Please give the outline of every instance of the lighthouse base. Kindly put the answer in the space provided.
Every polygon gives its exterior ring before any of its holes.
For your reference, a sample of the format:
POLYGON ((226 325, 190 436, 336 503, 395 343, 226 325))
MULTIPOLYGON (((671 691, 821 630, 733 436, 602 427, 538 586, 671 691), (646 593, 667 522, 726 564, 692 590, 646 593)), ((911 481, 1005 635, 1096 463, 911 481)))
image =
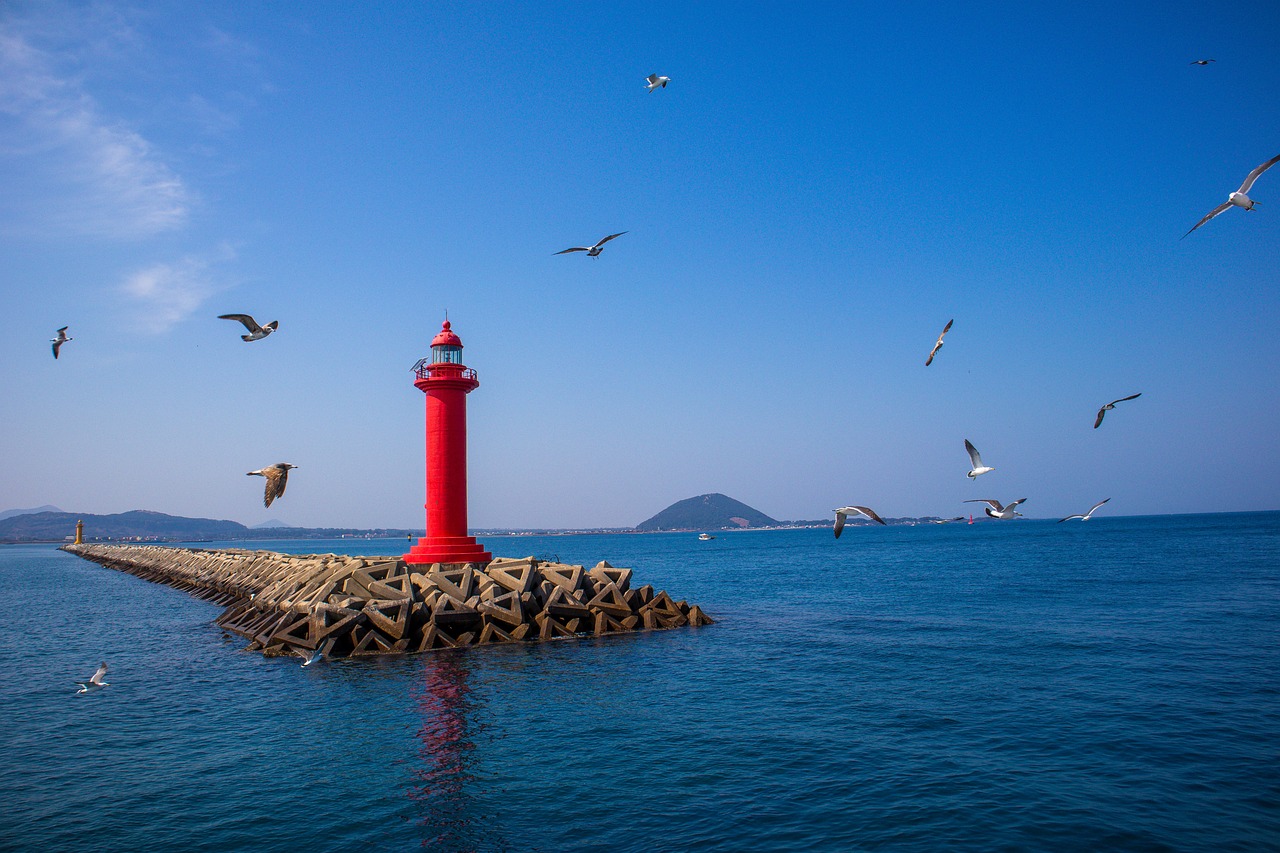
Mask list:
POLYGON ((486 564, 493 560, 492 553, 484 550, 473 536, 437 536, 421 538, 402 558, 406 563, 415 564, 448 563, 481 563, 486 564))

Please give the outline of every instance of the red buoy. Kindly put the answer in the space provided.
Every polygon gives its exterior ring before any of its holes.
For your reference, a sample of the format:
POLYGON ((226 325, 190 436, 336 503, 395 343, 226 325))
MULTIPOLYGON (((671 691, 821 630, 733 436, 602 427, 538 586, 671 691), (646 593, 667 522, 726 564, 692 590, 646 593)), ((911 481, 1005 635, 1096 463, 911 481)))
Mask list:
POLYGON ((466 395, 479 386, 477 374, 462 363, 462 343, 447 319, 431 344, 431 356, 415 365, 415 386, 426 394, 426 535, 402 557, 407 563, 488 563, 493 558, 467 531, 466 404, 466 395))

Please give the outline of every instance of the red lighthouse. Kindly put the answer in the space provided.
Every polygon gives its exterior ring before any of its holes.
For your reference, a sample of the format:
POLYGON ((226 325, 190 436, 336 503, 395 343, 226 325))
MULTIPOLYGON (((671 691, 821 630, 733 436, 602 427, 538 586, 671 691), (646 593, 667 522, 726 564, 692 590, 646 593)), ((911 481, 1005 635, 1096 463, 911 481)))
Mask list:
POLYGON ((407 563, 488 563, 493 557, 472 537, 467 534, 466 400, 466 395, 479 386, 477 374, 462 363, 462 343, 446 319, 441 330, 431 342, 431 357, 415 364, 415 386, 426 394, 426 535, 402 557, 407 563))

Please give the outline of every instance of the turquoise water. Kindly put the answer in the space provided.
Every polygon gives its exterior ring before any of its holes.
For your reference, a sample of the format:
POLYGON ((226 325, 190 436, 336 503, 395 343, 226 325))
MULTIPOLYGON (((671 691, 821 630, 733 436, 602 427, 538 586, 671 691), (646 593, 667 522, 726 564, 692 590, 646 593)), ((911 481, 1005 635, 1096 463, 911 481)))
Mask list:
MULTIPOLYGON (((211 624, 220 608, 40 545, 0 547, 0 595, 10 616, 1 635, 0 849, 348 850, 367 844, 378 850, 1043 850, 1047 849, 1266 850, 1280 849, 1280 513, 1244 514, 848 529, 837 543, 828 531, 738 532, 700 543, 693 534, 485 538, 494 553, 633 567, 639 580, 701 605, 720 622, 708 628, 298 667, 298 661, 261 658, 211 624), (101 659, 110 663, 109 688, 84 697, 73 693, 101 659)), ((255 544, 291 552, 400 553, 403 540, 255 544)))

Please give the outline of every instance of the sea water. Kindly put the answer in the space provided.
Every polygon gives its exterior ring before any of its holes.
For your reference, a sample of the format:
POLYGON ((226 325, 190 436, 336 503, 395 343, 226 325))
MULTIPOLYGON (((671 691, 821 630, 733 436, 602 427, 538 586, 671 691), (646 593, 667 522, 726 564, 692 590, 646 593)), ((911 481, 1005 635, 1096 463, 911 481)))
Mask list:
MULTIPOLYGON (((1274 850, 1280 848, 1280 513, 1238 514, 848 528, 838 541, 826 530, 732 532, 704 542, 689 534, 486 537, 495 554, 631 567, 637 579, 701 606, 719 622, 705 628, 324 663, 303 669, 295 659, 265 659, 213 625, 219 607, 43 546, 0 546, 0 596, 6 615, 0 650, 0 848, 16 850, 686 850, 1274 850), (101 660, 109 663, 108 688, 84 696, 74 692, 101 660)), ((406 547, 397 539, 253 543, 249 546, 299 553, 396 554, 406 547)))

